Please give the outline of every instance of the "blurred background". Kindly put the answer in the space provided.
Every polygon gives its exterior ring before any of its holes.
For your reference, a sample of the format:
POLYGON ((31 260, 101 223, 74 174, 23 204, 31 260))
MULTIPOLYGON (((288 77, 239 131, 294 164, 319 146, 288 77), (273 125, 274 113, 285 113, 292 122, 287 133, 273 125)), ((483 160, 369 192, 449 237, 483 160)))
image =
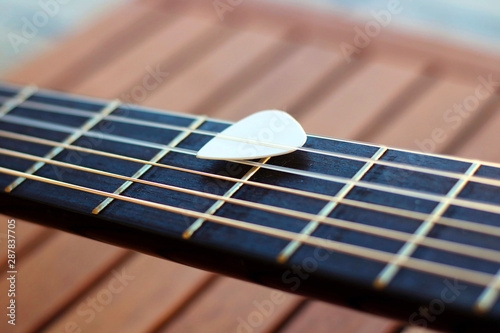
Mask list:
MULTIPOLYGON (((237 120, 258 110, 276 108, 288 111, 301 122, 308 132, 417 150, 500 162, 500 97, 500 2, 489 0, 350 1, 346 0, 94 0, 82 1, 51 0, 0 0, 0 78, 7 82, 26 84, 109 99, 116 98, 153 107, 237 120), (154 89, 145 90, 143 82, 152 78, 157 79, 154 89)), ((411 327, 409 321, 396 321, 290 295, 257 325, 247 328, 248 318, 259 313, 255 305, 269 300, 271 290, 120 249, 25 222, 18 222, 20 271, 20 315, 24 318, 14 332, 341 332, 430 332, 411 327), (118 272, 126 271, 135 279, 89 320, 78 309, 89 309, 88 301, 105 291, 118 272)), ((11 328, 0 327, 1 332, 12 332, 11 328)))
MULTIPOLYGON (((403 1, 404 10, 394 18, 391 25, 393 29, 404 30, 405 33, 418 34, 451 42, 479 48, 485 52, 500 53, 500 3, 492 0, 435 0, 403 1)), ((22 17, 29 17, 40 9, 39 2, 34 0, 22 0, 16 1, 0 0, 0 9, 3 17, 0 23, 0 34, 3 46, 0 50, 0 74, 13 66, 17 66, 51 47, 60 40, 65 38, 91 24, 110 10, 132 0, 108 0, 70 1, 62 7, 63 15, 57 15, 41 28, 39 34, 28 44, 23 44, 16 53, 9 45, 8 33, 21 33, 23 25, 22 17)), ((370 18, 372 12, 386 8, 384 1, 370 0, 267 0, 289 5, 302 6, 309 9, 326 10, 346 18, 356 21, 362 21, 370 18)))

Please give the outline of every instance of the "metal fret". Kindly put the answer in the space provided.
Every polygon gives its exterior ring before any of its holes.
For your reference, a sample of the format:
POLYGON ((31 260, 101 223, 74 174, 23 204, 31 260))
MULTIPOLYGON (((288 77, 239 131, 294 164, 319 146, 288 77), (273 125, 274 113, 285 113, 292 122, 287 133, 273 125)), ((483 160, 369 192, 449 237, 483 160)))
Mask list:
POLYGON ((16 94, 16 95, 9 99, 1 106, 0 107, 0 118, 21 104, 25 101, 35 93, 37 92, 38 88, 35 86, 27 86, 23 88, 16 94))
POLYGON ((495 276, 489 285, 485 289, 478 298, 474 306, 475 311, 480 314, 484 314, 488 312, 493 307, 495 303, 498 299, 500 295, 498 288, 500 288, 500 271, 499 269, 495 276))
MULTIPOLYGON (((87 132, 104 118, 114 111, 120 104, 120 100, 114 100, 108 104, 98 113, 84 123, 81 128, 78 129, 68 136, 62 143, 65 144, 71 144, 80 138, 83 134, 87 132)), ((10 192, 22 183, 26 179, 23 177, 19 177, 6 187, 5 191, 10 192)), ((65 149, 61 147, 55 147, 47 153, 44 158, 48 159, 52 159, 57 155, 65 149)), ((34 174, 41 168, 46 164, 42 162, 37 162, 25 172, 28 174, 34 174)))
POLYGON ((420 243, 428 234, 453 201, 463 189, 473 174, 478 170, 481 165, 479 162, 474 162, 464 174, 449 191, 447 194, 434 209, 430 215, 419 227, 412 236, 403 246, 388 264, 384 268, 374 281, 374 285, 376 288, 381 289, 388 285, 397 273, 401 264, 407 261, 417 248, 420 243))
MULTIPOLYGON (((189 239, 203 224, 206 220, 206 218, 199 218, 189 226, 183 233, 182 237, 185 239, 189 239)), ((223 196, 224 199, 230 198, 241 188, 244 183, 240 182, 234 184, 223 196)), ((221 199, 214 203, 204 214, 214 215, 217 210, 221 208, 226 201, 221 199)), ((250 169, 242 178, 243 181, 247 181, 261 168, 256 166, 250 169)), ((269 159, 269 157, 260 160, 261 163, 265 164, 269 159)))
MULTIPOLYGON (((387 150, 387 147, 381 147, 362 168, 360 168, 356 174, 352 178, 352 182, 344 185, 339 191, 336 196, 336 200, 332 200, 325 205, 321 211, 317 214, 318 218, 323 218, 328 216, 342 200, 355 186, 358 181, 367 173, 377 160, 381 158, 387 150)), ((280 253, 277 257, 277 261, 281 263, 286 262, 301 245, 301 240, 313 233, 321 223, 319 220, 311 220, 301 231, 297 239, 290 242, 280 253)))
MULTIPOLYGON (((193 130, 197 128, 203 124, 206 120, 206 116, 199 116, 182 132, 177 135, 168 145, 170 147, 175 147, 191 134, 193 130)), ((172 150, 169 148, 164 148, 155 155, 149 162, 153 163, 157 163, 172 150)), ((108 197, 91 212, 94 214, 98 214, 110 204, 114 199, 109 197, 108 197)), ((152 166, 152 164, 145 164, 130 178, 138 179, 144 175, 152 166)), ((127 188, 134 183, 131 181, 125 181, 116 191, 115 189, 114 194, 120 194, 124 192, 127 188)))

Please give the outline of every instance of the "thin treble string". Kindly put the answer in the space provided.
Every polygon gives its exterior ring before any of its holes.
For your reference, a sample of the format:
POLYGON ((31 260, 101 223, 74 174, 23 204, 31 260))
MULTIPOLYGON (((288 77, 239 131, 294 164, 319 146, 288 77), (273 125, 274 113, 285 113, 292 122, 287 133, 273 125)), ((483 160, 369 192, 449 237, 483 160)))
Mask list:
MULTIPOLYGON (((225 135, 212 131, 197 129, 192 129, 182 126, 167 124, 161 124, 149 121, 112 115, 108 115, 103 119, 141 126, 180 131, 188 131, 195 134, 210 136, 216 136, 222 139, 261 146, 279 149, 294 149, 309 153, 335 157, 358 161, 366 163, 371 161, 375 164, 398 168, 402 170, 420 172, 433 175, 459 179, 463 176, 458 172, 438 170, 421 166, 414 166, 402 163, 392 161, 374 160, 370 158, 328 151, 306 147, 297 147, 251 139, 246 139, 225 135)), ((95 114, 93 112, 58 106, 54 106, 36 102, 26 101, 21 105, 37 111, 49 112, 86 117, 91 117, 95 114)), ((470 180, 476 182, 496 186, 500 186, 500 180, 494 179, 488 177, 472 176, 470 180)), ((416 152, 411 152, 417 154, 426 155, 416 152)), ((401 149, 390 148, 393 150, 399 150, 401 149)), ((442 158, 444 156, 435 155, 442 158)))
MULTIPOLYGON (((251 166, 257 166, 263 169, 267 169, 285 173, 292 174, 344 184, 348 184, 353 183, 359 187, 412 197, 419 199, 424 199, 439 202, 444 198, 442 195, 397 187, 363 181, 359 181, 355 182, 350 179, 345 177, 329 175, 316 172, 302 170, 250 161, 227 160, 236 164, 243 164, 251 166)), ((196 156, 196 151, 190 149, 182 148, 119 136, 96 132, 89 131, 84 134, 85 136, 109 140, 122 143, 129 144, 158 149, 167 149, 182 154, 196 156)), ((2 120, 12 123, 63 132, 72 133, 76 130, 74 127, 54 124, 44 121, 34 120, 10 115, 6 115, 2 120)), ((452 201, 455 205, 475 209, 479 209, 488 212, 500 214, 500 206, 496 205, 472 200, 455 198, 452 201)))
MULTIPOLYGON (((238 205, 305 220, 315 220, 323 224, 330 225, 391 239, 402 241, 408 241, 413 234, 375 226, 365 225, 361 223, 312 214, 285 208, 268 205, 235 198, 231 198, 176 186, 140 179, 112 173, 101 170, 90 168, 53 160, 29 154, 22 153, 6 149, 0 148, 0 154, 63 167, 119 179, 174 191, 215 200, 220 200, 238 205)), ((495 262, 500 262, 500 251, 486 249, 450 241, 428 238, 427 237, 420 243, 422 245, 462 255, 474 257, 495 262)))
MULTIPOLYGON (((239 182, 244 184, 307 197, 328 201, 340 202, 343 204, 351 206, 414 219, 420 219, 424 220, 430 216, 429 214, 364 202, 345 198, 339 199, 338 197, 274 185, 220 175, 179 167, 149 161, 92 149, 53 141, 6 131, 0 130, 0 137, 4 137, 22 141, 51 146, 60 147, 71 150, 87 153, 144 164, 148 164, 154 166, 222 180, 233 182, 239 182)), ((500 237, 500 228, 472 222, 443 217, 435 223, 437 223, 463 229, 500 237)))
MULTIPOLYGON (((393 257, 393 253, 340 242, 308 235, 306 238, 297 233, 280 229, 255 224, 243 221, 212 215, 191 210, 158 203, 116 194, 91 188, 63 182, 39 176, 0 167, 0 173, 21 177, 79 191, 116 199, 140 205, 158 209, 194 218, 200 218, 220 224, 236 228, 292 241, 300 237, 302 243, 313 246, 348 254, 388 264, 393 257)), ((491 274, 445 264, 437 263, 422 259, 415 258, 411 258, 400 264, 404 267, 434 275, 457 279, 484 287, 488 286, 490 282, 495 276, 491 274)), ((500 286, 493 286, 499 290, 500 286)))

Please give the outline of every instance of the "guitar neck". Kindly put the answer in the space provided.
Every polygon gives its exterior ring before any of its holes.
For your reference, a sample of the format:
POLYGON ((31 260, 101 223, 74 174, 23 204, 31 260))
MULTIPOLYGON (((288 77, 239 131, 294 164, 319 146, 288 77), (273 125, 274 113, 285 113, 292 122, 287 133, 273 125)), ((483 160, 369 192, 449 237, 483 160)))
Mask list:
POLYGON ((310 135, 304 147, 288 155, 249 161, 215 161, 195 158, 197 151, 212 138, 231 124, 220 120, 152 109, 60 93, 2 84, 0 88, 0 179, 2 212, 66 231, 178 262, 287 291, 348 305, 358 309, 396 316, 416 325, 440 325, 450 328, 498 328, 500 324, 500 168, 497 164, 409 151, 370 144, 310 135))

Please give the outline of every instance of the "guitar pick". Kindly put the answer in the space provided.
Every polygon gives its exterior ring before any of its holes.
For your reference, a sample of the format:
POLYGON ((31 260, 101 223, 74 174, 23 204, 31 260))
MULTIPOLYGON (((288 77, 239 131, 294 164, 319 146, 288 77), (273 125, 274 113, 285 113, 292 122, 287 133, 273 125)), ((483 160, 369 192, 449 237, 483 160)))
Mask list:
POLYGON ((284 111, 276 110, 265 110, 253 114, 241 120, 219 133, 201 148, 197 154, 197 158, 220 160, 243 160, 256 159, 286 154, 295 151, 305 143, 307 138, 306 134, 301 126, 294 118, 284 111))

